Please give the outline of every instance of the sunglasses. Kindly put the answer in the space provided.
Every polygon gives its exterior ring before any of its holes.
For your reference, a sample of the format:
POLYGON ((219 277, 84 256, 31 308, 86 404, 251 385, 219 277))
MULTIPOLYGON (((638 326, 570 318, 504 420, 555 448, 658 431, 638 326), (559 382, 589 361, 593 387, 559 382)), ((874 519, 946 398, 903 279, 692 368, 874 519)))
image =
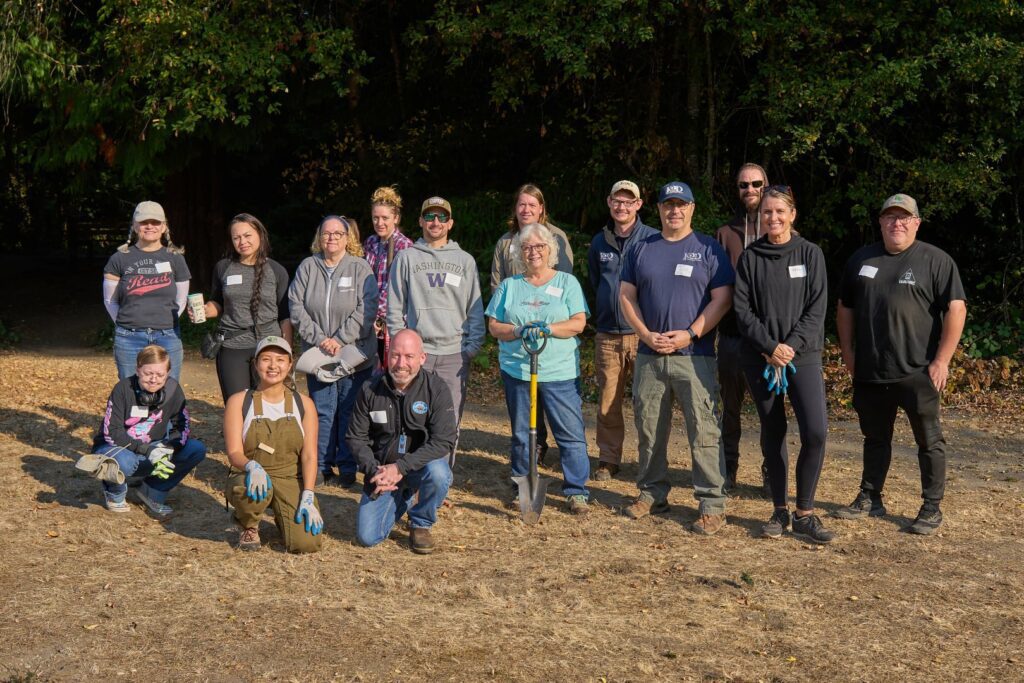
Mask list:
POLYGON ((450 217, 448 213, 425 213, 420 217, 426 222, 430 222, 436 219, 439 223, 447 223, 450 217))
POLYGON ((765 193, 771 193, 787 195, 791 198, 795 199, 795 196, 791 186, 785 185, 772 185, 766 188, 765 193))
POLYGON ((758 180, 754 181, 749 181, 751 182, 743 181, 737 182, 738 189, 743 190, 747 189, 748 187, 752 187, 755 189, 760 189, 764 184, 764 180, 758 180))

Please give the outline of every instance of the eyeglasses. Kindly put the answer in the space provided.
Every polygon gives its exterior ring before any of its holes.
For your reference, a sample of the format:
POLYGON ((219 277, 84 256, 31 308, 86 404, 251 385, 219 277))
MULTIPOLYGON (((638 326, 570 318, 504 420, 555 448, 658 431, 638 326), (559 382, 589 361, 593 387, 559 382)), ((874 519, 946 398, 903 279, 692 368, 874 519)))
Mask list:
POLYGON ((887 214, 880 217, 882 221, 889 224, 902 223, 905 225, 910 223, 919 217, 912 215, 899 215, 887 214))
POLYGON ((748 187, 752 187, 755 189, 759 189, 765 184, 763 180, 758 180, 754 181, 743 181, 737 182, 738 189, 743 190, 747 189, 748 187))
POLYGON ((613 207, 623 207, 628 208, 633 206, 637 203, 638 199, 611 199, 610 202, 613 207))
POLYGON ((343 237, 347 237, 349 224, 345 216, 331 214, 323 218, 320 223, 321 230, 324 224, 330 220, 336 220, 343 224, 346 228, 344 231, 322 232, 320 236, 323 241, 339 240, 343 237))
POLYGON ((425 213, 420 217, 426 222, 431 222, 435 220, 441 223, 447 223, 450 217, 448 213, 425 213))
POLYGON ((521 250, 525 253, 530 253, 542 251, 544 249, 548 248, 548 244, 541 244, 539 245, 523 245, 521 250))
POLYGON ((348 232, 324 232, 320 235, 324 241, 328 241, 339 240, 343 238, 348 236, 348 232))

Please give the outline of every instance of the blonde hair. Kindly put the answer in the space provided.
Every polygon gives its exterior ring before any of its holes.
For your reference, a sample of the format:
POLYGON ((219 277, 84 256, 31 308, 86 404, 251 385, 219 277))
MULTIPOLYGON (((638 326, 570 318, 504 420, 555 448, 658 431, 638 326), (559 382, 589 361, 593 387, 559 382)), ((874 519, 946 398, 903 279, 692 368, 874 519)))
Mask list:
POLYGON ((383 206, 391 208, 394 213, 397 221, 401 218, 402 200, 400 196, 397 192, 396 186, 381 186, 374 191, 371 197, 371 209, 376 206, 383 206))
MULTIPOLYGON (((310 248, 311 254, 318 254, 322 253, 322 247, 320 246, 323 226, 327 221, 332 219, 340 221, 343 225, 349 238, 349 244, 352 240, 351 237, 353 233, 349 219, 341 215, 331 214, 324 217, 318 225, 310 248)), ((346 249, 346 253, 352 253, 351 249, 347 244, 346 249)), ((356 240, 358 244, 358 232, 356 232, 356 240)))
POLYGON ((537 222, 540 224, 545 224, 549 222, 549 218, 546 207, 546 203, 542 192, 539 187, 531 183, 527 183, 519 187, 513 198, 512 213, 507 222, 510 231, 514 233, 519 229, 516 211, 520 196, 525 193, 538 201, 541 207, 541 215, 537 222))
POLYGON ((541 238, 549 247, 547 262, 548 267, 554 267, 558 264, 559 246, 552 233, 546 226, 538 223, 524 225, 513 238, 510 247, 510 255, 517 270, 526 271, 525 257, 522 248, 522 242, 526 239, 535 234, 541 238))
POLYGON ((350 255, 361 258, 365 256, 361 240, 358 224, 356 220, 351 218, 345 218, 344 221, 348 226, 348 240, 346 250, 350 255))
POLYGON ((169 371, 171 368, 171 361, 168 352, 162 347, 158 345, 152 344, 144 347, 138 354, 136 360, 136 367, 138 368, 144 365, 166 362, 169 371))

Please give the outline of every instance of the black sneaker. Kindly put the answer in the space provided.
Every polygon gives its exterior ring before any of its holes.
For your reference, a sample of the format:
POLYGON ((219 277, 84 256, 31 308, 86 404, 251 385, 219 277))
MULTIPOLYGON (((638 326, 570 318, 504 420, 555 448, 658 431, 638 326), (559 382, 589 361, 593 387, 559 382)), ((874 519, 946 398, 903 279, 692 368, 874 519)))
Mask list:
POLYGON ((887 511, 881 501, 881 497, 873 498, 868 492, 861 490, 855 499, 849 506, 840 508, 832 512, 831 515, 836 518, 848 520, 862 519, 866 517, 878 517, 886 515, 887 511))
POLYGON ((925 503, 922 506, 914 522, 904 528, 907 532, 920 535, 932 535, 937 531, 942 522, 943 518, 941 511, 938 506, 930 503, 925 503))
POLYGON ((761 536, 765 538, 780 538, 786 529, 790 526, 791 516, 787 508, 776 508, 767 524, 762 527, 761 536))
POLYGON ((801 517, 794 515, 792 521, 792 534, 797 537, 807 540, 814 543, 823 544, 829 543, 835 538, 835 533, 824 528, 820 519, 817 515, 812 514, 801 517))

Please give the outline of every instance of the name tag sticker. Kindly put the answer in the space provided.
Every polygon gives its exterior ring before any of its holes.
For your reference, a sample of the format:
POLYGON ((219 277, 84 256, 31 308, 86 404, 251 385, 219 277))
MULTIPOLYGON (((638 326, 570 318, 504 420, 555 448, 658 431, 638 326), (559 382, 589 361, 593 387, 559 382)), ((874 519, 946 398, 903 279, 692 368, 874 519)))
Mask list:
POLYGON ((155 265, 156 271, 159 273, 168 273, 172 271, 171 263, 167 262, 156 262, 155 265))
POLYGON ((276 450, 274 448, 262 442, 258 443, 258 449, 265 451, 269 454, 273 454, 276 450))
POLYGON ((807 276, 807 272, 806 267, 803 263, 799 265, 791 266, 790 265, 788 269, 790 278, 803 278, 807 276))
POLYGON ((689 264, 677 264, 674 274, 677 276, 690 277, 692 276, 693 266, 689 264))
POLYGON ((564 289, 550 285, 545 289, 545 293, 551 296, 559 297, 563 294, 563 290, 564 289))
POLYGON ((243 276, 240 274, 235 274, 233 275, 228 275, 225 280, 225 285, 228 286, 234 285, 238 285, 242 284, 243 280, 243 276))
POLYGON ((459 287, 461 283, 461 276, 456 275, 449 272, 445 277, 445 285, 448 286, 459 287))
POLYGON ((379 424, 387 424, 387 411, 370 411, 370 417, 372 422, 379 424))
POLYGON ((398 454, 406 454, 407 450, 407 435, 402 434, 399 436, 398 449, 398 454))
POLYGON ((338 287, 340 288, 351 287, 353 283, 353 277, 346 277, 344 276, 339 278, 339 282, 338 287))
POLYGON ((863 265, 860 270, 858 274, 861 276, 874 279, 878 271, 877 267, 867 265, 863 265))
POLYGON ((131 411, 131 418, 145 418, 149 416, 149 411, 147 407, 137 406, 132 406, 131 411))

